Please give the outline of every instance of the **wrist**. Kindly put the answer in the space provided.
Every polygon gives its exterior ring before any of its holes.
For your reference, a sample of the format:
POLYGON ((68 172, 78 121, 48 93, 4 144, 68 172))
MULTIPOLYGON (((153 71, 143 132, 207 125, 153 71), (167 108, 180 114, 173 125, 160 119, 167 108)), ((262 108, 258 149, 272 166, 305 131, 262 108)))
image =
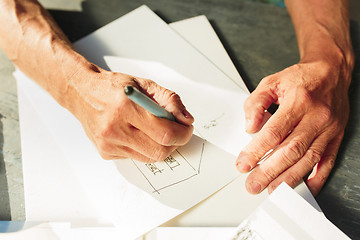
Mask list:
POLYGON ((52 95, 60 104, 71 112, 77 117, 83 110, 84 104, 88 101, 87 97, 91 92, 96 90, 96 86, 98 86, 98 80, 105 79, 101 76, 108 72, 93 64, 86 59, 81 55, 72 49, 69 49, 67 53, 63 56, 59 70, 60 70, 60 76, 62 76, 62 80, 56 81, 58 85, 51 88, 54 90, 52 95))
POLYGON ((341 79, 349 85, 351 80, 351 76, 354 65, 354 56, 351 44, 349 44, 342 48, 331 39, 321 38, 315 38, 312 42, 305 47, 301 53, 300 63, 318 63, 327 73, 332 74, 335 72, 340 75, 341 79))
POLYGON ((299 44, 300 58, 300 63, 315 62, 321 62, 325 65, 327 65, 333 70, 340 70, 344 76, 342 76, 350 82, 352 72, 354 65, 355 60, 350 38, 348 33, 344 32, 342 36, 339 36, 339 34, 334 34, 329 31, 321 25, 316 24, 306 30, 308 31, 303 31, 302 37, 298 40, 299 44))

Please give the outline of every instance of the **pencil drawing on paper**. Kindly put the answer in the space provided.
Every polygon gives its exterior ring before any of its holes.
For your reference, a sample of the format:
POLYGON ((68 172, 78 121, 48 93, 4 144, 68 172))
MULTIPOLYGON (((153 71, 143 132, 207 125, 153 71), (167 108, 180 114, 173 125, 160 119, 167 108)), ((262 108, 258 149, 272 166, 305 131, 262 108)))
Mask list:
POLYGON ((173 169, 174 168, 180 166, 180 163, 174 158, 171 155, 165 159, 164 162, 169 166, 172 171, 173 169))
POLYGON ((174 152, 163 161, 152 163, 144 163, 132 160, 133 163, 136 167, 141 173, 153 190, 153 194, 154 193, 160 194, 160 191, 178 184, 194 177, 200 174, 200 169, 206 140, 202 140, 201 149, 198 148, 199 154, 195 154, 197 158, 195 162, 193 156, 191 162, 185 155, 180 148, 174 152))
POLYGON ((146 163, 145 166, 148 167, 148 168, 150 171, 151 172, 155 175, 158 173, 160 173, 164 170, 159 169, 156 165, 155 163, 146 163))
POLYGON ((222 113, 220 116, 215 119, 211 120, 210 122, 203 125, 203 128, 207 130, 211 128, 216 127, 218 125, 218 121, 226 114, 222 113))

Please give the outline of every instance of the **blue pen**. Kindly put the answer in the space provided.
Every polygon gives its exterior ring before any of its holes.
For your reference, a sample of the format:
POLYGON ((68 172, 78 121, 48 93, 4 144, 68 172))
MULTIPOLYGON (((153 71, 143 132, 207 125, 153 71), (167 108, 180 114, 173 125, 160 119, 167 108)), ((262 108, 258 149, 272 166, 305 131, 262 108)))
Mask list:
POLYGON ((172 121, 176 121, 174 116, 170 113, 160 106, 150 98, 141 92, 136 88, 131 86, 127 86, 123 89, 127 97, 131 100, 151 113, 155 116, 158 117, 167 119, 172 121))

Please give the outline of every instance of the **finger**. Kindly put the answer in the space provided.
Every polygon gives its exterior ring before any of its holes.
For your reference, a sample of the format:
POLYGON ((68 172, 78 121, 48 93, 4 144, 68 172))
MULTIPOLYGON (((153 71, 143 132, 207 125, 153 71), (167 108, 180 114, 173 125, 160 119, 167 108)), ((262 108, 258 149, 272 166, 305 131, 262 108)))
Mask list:
POLYGON ((178 146, 183 145, 189 141, 192 135, 193 127, 191 124, 193 122, 193 118, 185 108, 181 101, 179 96, 149 80, 135 78, 139 85, 140 90, 144 91, 150 97, 155 98, 156 95, 157 101, 165 102, 164 98, 168 101, 169 107, 176 119, 181 119, 182 123, 188 123, 186 124, 181 124, 157 117, 153 115, 148 111, 127 99, 124 103, 128 112, 125 116, 130 124, 142 131, 151 138, 158 143, 165 146, 171 146, 173 145, 178 146))
POLYGON ((300 113, 296 112, 293 108, 286 105, 281 105, 277 111, 267 122, 262 129, 250 143, 246 146, 244 150, 240 153, 236 162, 237 167, 240 172, 247 172, 254 168, 263 156, 269 151, 281 143, 285 138, 293 127, 298 124, 298 122, 301 116, 300 113))
POLYGON ((162 94, 168 100, 161 103, 166 110, 173 114, 177 121, 178 122, 185 125, 189 126, 193 124, 194 120, 193 116, 190 114, 183 104, 180 98, 180 96, 175 93, 168 90, 167 89, 166 94, 162 94))
POLYGON ((125 159, 129 158, 143 162, 150 163, 156 162, 156 161, 132 149, 128 147, 122 146, 116 146, 115 149, 117 149, 113 152, 109 153, 102 152, 101 155, 103 159, 108 160, 125 159))
POLYGON ((315 167, 309 177, 306 181, 307 186, 314 196, 316 196, 319 192, 323 186, 327 179, 331 171, 334 166, 337 154, 338 151, 344 134, 340 134, 342 135, 337 136, 327 147, 319 163, 315 167))
POLYGON ((322 156, 328 147, 329 138, 323 134, 316 139, 310 147, 302 158, 296 163, 285 171, 278 177, 269 184, 268 189, 269 193, 275 190, 282 182, 286 182, 290 187, 296 187, 302 180, 305 175, 309 173, 320 160, 322 156))
POLYGON ((141 107, 131 102, 131 108, 129 109, 129 113, 126 117, 129 123, 137 129, 141 131, 154 141, 159 144, 165 146, 180 146, 186 144, 190 139, 192 135, 193 131, 193 125, 188 126, 167 120, 168 119, 159 118, 153 115, 141 107))
MULTIPOLYGON (((255 91, 248 97, 244 104, 245 117, 246 123, 246 131, 249 133, 254 133, 258 132, 261 128, 262 123, 264 118, 265 111, 269 108, 272 103, 277 101, 277 97, 272 90, 265 86, 259 85, 255 91)), ((266 78, 261 81, 266 81, 266 78)))
MULTIPOLYGON (((300 161, 305 161, 310 158, 319 161, 320 157, 317 160, 316 156, 322 156, 320 155, 327 145, 329 140, 327 134, 322 134, 314 140, 320 129, 315 124, 311 125, 310 119, 304 119, 294 130, 281 145, 276 148, 270 157, 253 170, 246 180, 246 184, 249 192, 256 194, 256 193, 260 192, 276 179, 276 182, 283 172, 295 165, 300 161)), ((297 173, 289 177, 290 180, 301 179, 297 173)), ((291 185, 295 184, 297 182, 289 181, 291 185)), ((313 163, 310 169, 316 164, 317 163, 313 163)))
MULTIPOLYGON (((144 161, 149 161, 149 159, 153 161, 162 161, 174 151, 178 146, 165 146, 158 143, 145 134, 145 133, 134 127, 129 127, 125 132, 113 134, 111 138, 107 137, 108 140, 111 141, 111 144, 105 144, 102 148, 102 152, 110 153, 114 155, 123 155, 123 148, 121 147, 126 147, 144 156, 144 157, 140 156, 136 158, 137 154, 131 155, 125 155, 134 159, 144 161), (116 134, 123 135, 127 136, 126 138, 118 136, 116 134)), ((131 150, 126 152, 132 152, 131 150)))
POLYGON ((163 107, 168 111, 173 114, 177 121, 178 122, 185 125, 192 125, 194 119, 192 115, 188 112, 183 104, 179 95, 172 91, 162 87, 150 80, 142 79, 137 79, 142 91, 163 107))

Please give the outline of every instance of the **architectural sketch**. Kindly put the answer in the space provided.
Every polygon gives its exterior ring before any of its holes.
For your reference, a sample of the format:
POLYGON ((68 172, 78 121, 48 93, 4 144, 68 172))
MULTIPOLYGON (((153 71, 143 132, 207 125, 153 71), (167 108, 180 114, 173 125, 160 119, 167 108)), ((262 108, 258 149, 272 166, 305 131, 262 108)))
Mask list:
POLYGON ((144 163, 132 160, 133 163, 152 188, 154 193, 160 194, 160 191, 166 188, 173 186, 196 176, 200 174, 200 168, 206 140, 201 139, 202 143, 201 144, 197 143, 197 148, 192 150, 198 152, 196 154, 192 153, 190 159, 187 155, 187 151, 186 147, 181 147, 175 151, 168 157, 163 161, 152 163, 144 163))

